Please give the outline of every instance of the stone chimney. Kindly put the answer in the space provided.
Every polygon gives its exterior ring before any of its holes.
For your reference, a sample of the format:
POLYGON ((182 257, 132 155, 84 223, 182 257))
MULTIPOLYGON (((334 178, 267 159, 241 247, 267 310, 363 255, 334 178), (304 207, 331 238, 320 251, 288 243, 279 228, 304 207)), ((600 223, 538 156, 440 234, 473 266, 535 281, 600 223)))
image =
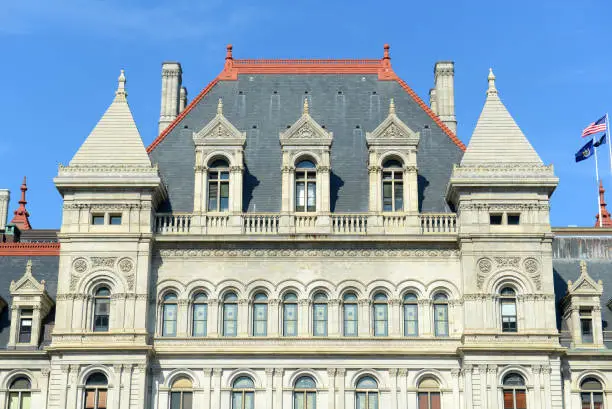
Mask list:
POLYGON ((434 73, 434 83, 433 104, 431 100, 432 93, 430 91, 430 104, 435 107, 435 111, 443 123, 456 134, 457 124, 455 113, 454 90, 454 62, 450 61, 440 61, 435 64, 434 73))
POLYGON ((10 191, 7 189, 0 189, 0 230, 4 229, 7 221, 8 213, 8 209, 10 198, 10 191))
POLYGON ((188 93, 186 87, 182 86, 180 90, 180 96, 179 113, 180 113, 185 109, 188 104, 188 93))
POLYGON ((435 88, 432 88, 431 90, 430 88, 429 95, 430 109, 437 115, 438 113, 436 97, 436 92, 435 88))
POLYGON ((164 62, 162 67, 161 107, 159 125, 159 133, 160 133, 175 120, 179 112, 182 78, 182 71, 180 63, 176 62, 164 62))

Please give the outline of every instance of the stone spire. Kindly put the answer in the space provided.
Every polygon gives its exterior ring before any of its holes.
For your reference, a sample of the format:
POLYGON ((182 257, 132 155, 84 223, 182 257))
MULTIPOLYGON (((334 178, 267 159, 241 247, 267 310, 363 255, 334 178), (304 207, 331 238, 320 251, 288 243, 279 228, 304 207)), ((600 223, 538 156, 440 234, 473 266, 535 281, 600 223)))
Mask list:
POLYGON ((596 222, 594 227, 612 228, 612 220, 610 214, 607 210, 604 196, 605 190, 601 181, 600 180, 599 189, 599 199, 601 212, 602 222, 600 227, 599 220, 599 212, 596 216, 596 222))
POLYGON ((14 216, 10 223, 17 226, 21 230, 31 230, 32 228, 29 221, 29 213, 26 208, 27 201, 26 198, 27 185, 26 182, 26 177, 24 176, 23 182, 21 186, 21 197, 19 201, 19 205, 18 209, 14 212, 14 216))
POLYGON ((309 115, 309 104, 307 96, 305 99, 304 97, 303 111, 303 115, 309 115))
POLYGON ((115 93, 115 98, 96 126, 84 142, 70 162, 70 167, 98 167, 102 166, 137 167, 151 167, 151 163, 127 102, 127 93, 125 88, 126 80, 125 74, 122 69, 118 81, 118 87, 115 93))
POLYGON ((543 165, 542 161, 526 137, 516 123, 499 97, 495 82, 496 77, 491 69, 488 76, 488 87, 486 101, 461 163, 462 166, 476 165, 481 166, 487 164, 524 164, 543 165))

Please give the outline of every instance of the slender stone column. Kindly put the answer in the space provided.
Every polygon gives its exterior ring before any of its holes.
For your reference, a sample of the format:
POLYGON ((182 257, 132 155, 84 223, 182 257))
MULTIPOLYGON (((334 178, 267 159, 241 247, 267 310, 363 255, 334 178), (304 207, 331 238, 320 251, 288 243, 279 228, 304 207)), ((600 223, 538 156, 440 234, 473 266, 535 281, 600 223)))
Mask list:
POLYGON ((398 369, 396 368, 389 369, 390 383, 390 389, 391 395, 390 393, 391 404, 390 409, 398 409, 398 369))
POLYGON ((341 336, 342 332, 341 304, 340 300, 336 299, 330 299, 328 305, 328 335, 331 337, 337 337, 341 336))
POLYGON ((188 326, 189 316, 188 312, 189 308, 189 300, 185 299, 178 300, 177 325, 177 337, 186 337, 188 334, 188 326))
POLYGON ((474 406, 473 397, 473 389, 472 385, 473 379, 473 367, 470 363, 463 366, 464 376, 464 380, 465 400, 466 408, 471 408, 474 406))
POLYGON ((310 309, 311 301, 310 299, 301 299, 298 303, 298 335, 303 337, 309 336, 310 332, 309 327, 309 318, 310 314, 309 313, 310 309))
POLYGON ((389 336, 397 337, 401 335, 401 304, 402 306, 401 300, 397 299, 392 299, 389 303, 389 336))
POLYGON ((238 336, 243 337, 248 336, 249 332, 250 317, 249 308, 251 304, 248 299, 240 299, 238 303, 238 336))
POLYGON ((276 390, 274 402, 274 408, 282 408, 283 394, 283 374, 284 370, 280 368, 274 369, 274 382, 276 386, 276 390))
POLYGON ((272 368, 266 368, 265 370, 266 378, 266 382, 265 386, 266 390, 266 406, 264 406, 268 409, 272 409, 274 405, 273 404, 273 389, 274 373, 274 369, 272 368))
POLYGON ((268 317, 269 315, 267 332, 269 337, 279 337, 282 333, 281 322, 282 322, 280 314, 282 310, 282 304, 280 300, 276 299, 270 299, 268 305, 268 317))
POLYGON ((212 368, 203 368, 203 393, 202 404, 201 409, 211 409, 211 388, 212 378, 211 380, 212 368))
POLYGON ((407 400, 407 380, 408 370, 405 368, 400 368, 398 371, 398 377, 400 394, 398 399, 400 408, 409 408, 407 400))
POLYGON ((335 399, 336 401, 335 393, 336 371, 338 371, 334 368, 328 368, 327 372, 328 374, 328 402, 327 409, 335 409, 335 399))
MULTIPOLYGON (((46 367, 41 369, 40 390, 40 397, 39 404, 40 409, 47 409, 48 401, 49 380, 50 376, 50 368, 46 367)), ((4 398, 4 396, 0 396, 0 398, 4 398)))
POLYGON ((358 303, 358 310, 359 314, 358 321, 358 335, 361 337, 366 337, 371 335, 371 318, 370 320, 371 312, 371 300, 367 299, 361 299, 358 303))
POLYGON ((207 335, 210 337, 218 337, 221 332, 221 329, 219 325, 219 318, 223 312, 219 310, 220 304, 218 299, 210 299, 208 302, 208 307, 207 330, 207 335))
POLYGON ((338 393, 339 397, 338 402, 337 409, 345 409, 345 380, 346 370, 343 368, 339 368, 341 369, 337 369, 336 373, 338 384, 338 393))
POLYGON ((212 380, 213 384, 213 401, 211 407, 213 409, 224 409, 221 402, 221 383, 222 369, 218 368, 213 368, 213 376, 212 380))

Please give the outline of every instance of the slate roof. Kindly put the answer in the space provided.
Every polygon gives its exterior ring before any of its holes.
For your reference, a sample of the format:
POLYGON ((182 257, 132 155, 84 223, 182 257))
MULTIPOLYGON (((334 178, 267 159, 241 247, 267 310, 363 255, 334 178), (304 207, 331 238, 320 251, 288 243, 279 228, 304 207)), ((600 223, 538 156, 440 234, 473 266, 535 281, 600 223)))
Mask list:
POLYGON ((462 147, 450 138, 448 133, 405 88, 400 81, 382 81, 374 74, 242 74, 235 80, 215 80, 199 100, 193 102, 188 111, 163 138, 158 138, 149 149, 152 162, 158 164, 162 178, 167 187, 169 200, 161 210, 191 213, 193 208, 194 174, 194 154, 193 131, 198 132, 215 117, 218 99, 223 98, 224 115, 237 128, 246 133, 243 210, 253 212, 279 212, 281 205, 281 151, 278 134, 301 117, 304 97, 308 97, 311 116, 334 135, 331 153, 331 210, 337 212, 364 212, 368 210, 368 186, 366 133, 374 130, 387 116, 390 98, 394 98, 398 117, 420 136, 417 160, 419 177, 419 209, 424 212, 449 212, 445 199, 445 190, 454 164, 459 163, 463 154, 462 147))
MULTIPOLYGON (((57 286, 59 262, 59 256, 0 256, 0 295, 9 305, 0 312, 0 348, 6 348, 9 339, 10 325, 10 308, 11 300, 9 288, 12 280, 17 281, 24 275, 27 261, 32 259, 32 274, 38 281, 45 280, 45 287, 50 297, 55 300, 57 290, 57 286)), ((44 321, 45 328, 42 332, 47 337, 42 341, 45 345, 50 339, 50 330, 54 319, 55 309, 53 308, 49 313, 44 321)))

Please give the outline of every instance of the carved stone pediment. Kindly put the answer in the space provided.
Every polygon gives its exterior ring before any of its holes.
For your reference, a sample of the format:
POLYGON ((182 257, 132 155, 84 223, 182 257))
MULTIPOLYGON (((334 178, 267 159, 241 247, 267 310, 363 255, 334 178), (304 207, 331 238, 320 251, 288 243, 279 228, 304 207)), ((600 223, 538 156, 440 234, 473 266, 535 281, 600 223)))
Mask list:
POLYGON ((322 127, 310 116, 307 99, 306 98, 304 105, 304 110, 302 115, 290 128, 285 131, 280 133, 280 139, 281 145, 327 145, 327 146, 331 145, 333 138, 333 133, 326 130, 322 127))
POLYGON ((603 284, 601 280, 597 282, 590 277, 587 270, 586 262, 583 260, 580 262, 581 274, 576 282, 568 281, 568 294, 573 295, 571 294, 589 295, 596 296, 600 297, 603 293, 603 284))
POLYGON ((45 284, 44 280, 40 282, 33 277, 32 272, 32 264, 31 260, 28 260, 25 273, 22 278, 17 281, 11 281, 10 288, 11 295, 14 295, 16 293, 41 293, 45 292, 45 284))
POLYGON ((231 145, 243 146, 246 140, 246 132, 239 131, 223 114, 222 109, 223 105, 221 100, 219 100, 217 115, 202 129, 198 132, 194 132, 193 137, 194 143, 197 145, 220 145, 224 146, 231 145))
POLYGON ((383 121, 374 131, 366 133, 366 140, 369 145, 405 145, 414 146, 418 145, 420 137, 419 133, 413 131, 396 115, 394 103, 391 100, 389 114, 383 121))

